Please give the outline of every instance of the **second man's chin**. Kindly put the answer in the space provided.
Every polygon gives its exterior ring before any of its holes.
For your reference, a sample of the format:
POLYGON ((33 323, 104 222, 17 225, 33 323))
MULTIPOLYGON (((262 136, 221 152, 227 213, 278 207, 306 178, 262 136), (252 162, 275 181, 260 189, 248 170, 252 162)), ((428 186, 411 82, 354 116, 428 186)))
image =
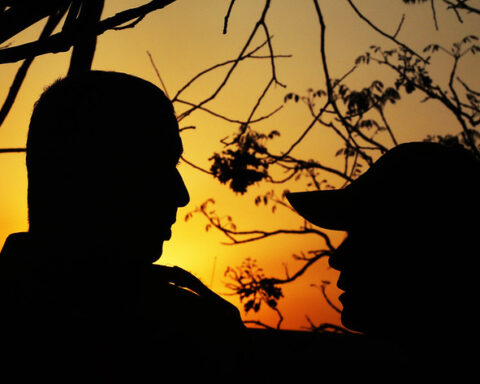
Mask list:
POLYGON ((134 262, 145 264, 151 264, 157 261, 161 257, 163 250, 164 240, 160 239, 155 239, 155 241, 143 241, 139 240, 134 248, 129 252, 134 262))

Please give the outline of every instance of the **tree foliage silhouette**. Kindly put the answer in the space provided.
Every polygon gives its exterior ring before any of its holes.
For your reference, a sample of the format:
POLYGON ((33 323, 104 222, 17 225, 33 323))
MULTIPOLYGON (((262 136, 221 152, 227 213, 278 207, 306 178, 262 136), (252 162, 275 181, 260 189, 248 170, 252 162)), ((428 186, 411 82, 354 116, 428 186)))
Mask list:
MULTIPOLYGON (((352 1, 348 0, 353 10, 376 31, 393 42, 395 46, 389 50, 373 44, 367 52, 355 60, 351 69, 338 79, 330 78, 325 47, 326 25, 318 2, 314 0, 321 30, 321 42, 322 64, 326 78, 324 89, 308 89, 305 94, 286 93, 284 103, 304 103, 313 119, 298 139, 284 152, 276 154, 271 151, 269 144, 280 132, 269 135, 262 134, 250 126, 242 125, 232 139, 223 141, 225 149, 211 158, 213 175, 222 183, 229 181, 232 191, 243 194, 252 185, 258 182, 276 184, 281 184, 294 179, 311 179, 309 186, 315 189, 326 189, 334 187, 328 182, 328 175, 338 177, 343 181, 336 188, 348 184, 371 165, 376 155, 381 154, 399 143, 385 113, 386 106, 412 94, 421 94, 424 101, 435 100, 454 115, 460 129, 458 134, 428 135, 424 140, 464 146, 480 158, 479 139, 480 94, 465 82, 458 72, 459 62, 469 55, 476 55, 480 50, 477 36, 469 34, 448 48, 434 43, 426 45, 422 52, 418 53, 397 39, 399 28, 393 36, 381 30, 362 14, 352 1), (322 127, 331 129, 343 142, 343 146, 337 150, 336 156, 345 160, 342 168, 331 168, 314 159, 304 159, 292 155, 293 150, 317 124, 322 127), (375 64, 389 69, 396 77, 390 86, 379 79, 373 80, 370 85, 360 89, 351 89, 345 82, 349 75, 363 66, 375 64), (441 85, 443 79, 437 80, 430 74, 434 57, 441 53, 451 60, 451 68, 447 80, 447 86, 441 85), (384 132, 391 141, 387 144, 377 137, 384 132), (280 179, 274 177, 280 171, 287 175, 280 179)), ((272 295, 283 285, 293 282, 321 258, 329 256, 334 250, 327 233, 315 229, 307 223, 297 230, 281 229, 272 231, 252 230, 238 230, 231 217, 226 221, 213 209, 206 210, 201 208, 194 211, 204 215, 211 224, 225 234, 231 244, 240 244, 282 234, 309 234, 313 231, 325 241, 327 248, 294 255, 294 259, 304 264, 295 273, 284 278, 277 278, 254 272, 258 266, 249 259, 237 268, 229 268, 227 275, 234 281, 228 286, 244 301, 245 311, 258 311, 263 303, 278 313, 279 320, 276 327, 280 327, 284 318, 277 305, 283 294, 272 295)), ((279 197, 271 191, 255 199, 255 204, 270 204, 274 212, 278 206, 289 209, 283 196, 279 197)), ((460 10, 473 13, 459 3, 445 2, 457 15, 460 10)), ((310 321, 310 330, 323 330, 328 324, 315 325, 310 321)), ((326 296, 325 288, 329 283, 325 281, 321 285, 323 294, 330 305, 335 306, 326 296)), ((251 321, 268 329, 273 326, 257 321, 251 321)), ((437 26, 436 13, 432 14, 437 26)), ((421 2, 405 1, 412 4, 421 2)))

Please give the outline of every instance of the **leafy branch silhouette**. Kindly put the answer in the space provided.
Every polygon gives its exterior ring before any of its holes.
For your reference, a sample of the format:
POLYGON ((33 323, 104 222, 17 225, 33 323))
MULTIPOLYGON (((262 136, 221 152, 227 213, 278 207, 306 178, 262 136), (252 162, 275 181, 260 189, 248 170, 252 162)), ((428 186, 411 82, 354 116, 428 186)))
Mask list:
MULTIPOLYGON (((394 46, 386 48, 374 45, 354 61, 347 72, 333 76, 328 65, 327 36, 327 21, 318 0, 311 0, 318 22, 320 65, 325 79, 322 87, 309 88, 303 94, 287 91, 278 106, 259 116, 259 111, 274 88, 285 88, 277 71, 278 61, 292 56, 277 53, 268 23, 272 0, 264 0, 259 6, 260 12, 238 53, 228 60, 216 64, 199 72, 172 94, 172 103, 185 109, 177 117, 182 131, 196 128, 183 122, 194 113, 205 113, 236 127, 236 132, 221 140, 222 149, 210 155, 210 167, 203 167, 183 157, 185 163, 212 176, 235 193, 244 194, 257 184, 276 186, 305 181, 312 190, 339 188, 347 185, 368 168, 378 156, 399 143, 398 133, 389 121, 389 108, 412 94, 421 94, 425 101, 437 101, 456 118, 459 130, 458 134, 438 135, 433 132, 424 139, 465 146, 479 158, 480 91, 463 75, 459 64, 468 57, 475 57, 480 50, 477 35, 469 34, 450 47, 430 42, 421 53, 400 38, 405 19, 403 14, 391 32, 384 30, 366 16, 353 0, 347 0, 348 5, 358 18, 394 46), (246 62, 264 62, 269 69, 255 101, 243 120, 213 109, 211 104, 231 81, 233 74, 246 62), (256 127, 293 103, 304 105, 310 121, 295 139, 279 152, 272 149, 282 132, 282 126, 266 133, 256 127), (314 159, 304 158, 298 149, 314 130, 331 133, 339 139, 339 147, 335 153, 335 166, 325 162, 322 152, 314 159), (381 79, 370 80, 357 89, 349 86, 350 76, 372 65, 388 69, 395 79, 389 83, 381 79), (207 75, 220 70, 226 71, 211 92, 206 92, 200 101, 191 101, 185 96, 187 90, 207 75), (450 59, 451 66, 447 77, 438 79, 434 75, 436 61, 450 59)), ((153 0, 102 19, 104 0, 54 0, 32 2, 24 1, 0 1, 0 46, 0 64, 22 61, 0 111, 0 125, 5 121, 33 61, 40 55, 67 51, 73 47, 68 74, 90 70, 98 39, 104 32, 134 28, 149 15, 172 4, 176 0, 153 0), (16 46, 5 43, 11 38, 44 18, 47 22, 38 40, 16 46)), ((277 236, 315 235, 322 241, 323 249, 298 251, 293 257, 299 266, 293 274, 286 271, 283 278, 269 276, 254 259, 247 259, 238 267, 227 268, 226 275, 230 281, 227 286, 242 300, 246 312, 258 312, 263 305, 276 312, 280 320, 273 326, 255 320, 250 323, 269 328, 280 328, 284 318, 278 307, 283 295, 282 287, 299 279, 313 265, 336 250, 327 233, 305 222, 296 227, 269 229, 239 229, 231 215, 221 215, 213 206, 216 202, 211 198, 185 216, 187 221, 194 215, 201 215, 206 221, 205 230, 218 230, 226 237, 226 244, 234 246, 277 236)), ((444 4, 446 12, 453 12, 461 24, 466 16, 480 16, 480 10, 469 0, 401 0, 413 6, 429 2, 435 29, 443 28, 438 21, 439 4, 444 4)), ((279 196, 272 190, 254 198, 253 204, 271 207, 272 215, 282 210, 293 213, 285 198, 285 192, 279 196)), ((228 34, 230 17, 235 13, 236 0, 229 0, 221 33, 228 34)), ((341 328, 327 324, 316 325, 307 317, 309 330, 342 332, 341 328)), ((339 310, 326 294, 328 281, 315 284, 332 309, 339 310)), ((24 152, 25 148, 1 148, 0 153, 24 152)), ((151 54, 150 60, 162 85, 162 79, 151 54)))
MULTIPOLYGON (((468 35, 448 49, 436 44, 428 44, 421 55, 397 39, 403 20, 393 35, 383 32, 362 14, 352 1, 347 1, 362 20, 383 36, 396 44, 392 49, 372 45, 368 51, 356 59, 351 69, 338 78, 330 77, 325 46, 326 24, 318 2, 313 0, 319 21, 321 38, 320 48, 322 65, 325 73, 325 88, 315 90, 311 88, 302 95, 290 92, 284 96, 284 105, 292 102, 305 104, 312 120, 299 137, 282 153, 271 153, 270 144, 281 133, 275 130, 268 134, 257 131, 249 125, 243 124, 233 136, 223 140, 224 150, 211 156, 211 173, 222 183, 227 184, 233 192, 244 194, 253 184, 282 184, 294 180, 309 179, 308 186, 314 189, 327 189, 335 187, 328 181, 332 176, 340 180, 336 187, 344 187, 370 166, 376 157, 399 143, 387 115, 387 106, 396 104, 401 98, 416 92, 425 95, 424 101, 437 100, 455 116, 461 131, 455 135, 428 135, 424 140, 464 146, 480 158, 478 123, 480 94, 465 82, 458 73, 458 63, 466 56, 476 54, 479 50, 476 35, 468 35), (292 154, 296 148, 314 128, 331 129, 344 143, 336 152, 336 156, 343 159, 343 167, 330 167, 314 159, 303 159, 292 154), (377 79, 361 89, 352 89, 347 84, 348 77, 363 66, 374 64, 389 68, 396 77, 389 86, 377 79), (435 62, 433 55, 441 51, 452 59, 447 88, 442 88, 429 73, 435 62), (284 175, 279 178, 274 176, 280 173, 284 175)), ((295 235, 316 233, 325 240, 326 248, 322 250, 312 250, 293 257, 303 265, 296 272, 282 279, 268 276, 249 258, 239 267, 227 269, 227 276, 234 282, 227 286, 242 300, 246 300, 245 311, 258 311, 263 304, 275 311, 279 318, 277 325, 272 327, 257 320, 251 322, 262 327, 279 328, 284 318, 279 311, 278 302, 283 296, 275 288, 294 281, 321 258, 326 257, 335 251, 327 234, 315 229, 307 223, 296 229, 279 228, 269 231, 256 229, 238 230, 231 216, 221 216, 213 209, 206 209, 211 200, 188 214, 202 214, 208 222, 209 228, 215 228, 225 235, 230 245, 262 240, 275 235, 295 235)), ((291 210, 285 199, 285 194, 279 198, 272 191, 263 196, 256 196, 255 205, 272 203, 272 214, 278 207, 291 210)), ((326 294, 327 280, 320 285, 322 294, 332 309, 339 311, 326 294)), ((331 329, 325 324, 316 327, 307 317, 311 330, 331 329)))

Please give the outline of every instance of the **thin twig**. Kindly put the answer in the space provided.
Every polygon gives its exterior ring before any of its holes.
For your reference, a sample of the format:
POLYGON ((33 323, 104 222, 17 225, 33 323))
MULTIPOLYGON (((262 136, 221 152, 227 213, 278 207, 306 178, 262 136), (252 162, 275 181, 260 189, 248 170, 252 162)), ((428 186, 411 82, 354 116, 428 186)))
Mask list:
POLYGON ((279 284, 285 284, 290 283, 294 281, 304 274, 308 268, 322 258, 326 257, 330 255, 331 255, 331 251, 323 251, 321 252, 320 252, 314 257, 310 259, 306 260, 305 264, 300 268, 293 275, 289 276, 288 275, 285 279, 271 278, 267 279, 276 285, 279 284))
POLYGON ((231 12, 236 0, 231 0, 227 13, 224 19, 223 35, 227 33, 228 24, 231 12))
POLYGON ((409 47, 395 38, 396 37, 385 32, 372 23, 369 19, 364 16, 355 5, 352 0, 347 0, 347 1, 356 14, 370 26, 370 27, 383 36, 389 39, 409 52, 417 57, 421 60, 426 63, 428 63, 428 61, 409 47))
POLYGON ((244 320, 243 323, 246 324, 253 324, 259 326, 260 326, 266 329, 275 330, 276 328, 269 325, 258 320, 244 320))
POLYGON ((181 160, 190 166, 200 171, 209 175, 213 175, 213 173, 191 162, 186 159, 184 158, 186 157, 181 156, 181 160))
POLYGON ((405 14, 402 14, 402 17, 398 26, 397 29, 393 35, 394 38, 396 38, 400 32, 401 29, 403 25, 405 18, 405 14))
POLYGON ((478 91, 476 91, 470 88, 461 78, 457 76, 457 79, 468 92, 473 94, 477 96, 480 96, 480 92, 478 91))
POLYGON ((276 84, 277 84, 284 88, 286 87, 286 85, 278 81, 278 79, 276 73, 275 59, 275 55, 273 51, 273 47, 271 43, 273 36, 270 36, 268 28, 264 20, 262 23, 263 30, 264 29, 270 54, 271 69, 272 73, 272 77, 276 84))
POLYGON ((144 19, 146 15, 140 15, 138 18, 127 24, 122 26, 112 28, 112 30, 118 31, 128 29, 133 28, 140 22, 144 19))
POLYGON ((170 99, 167 89, 163 81, 159 71, 156 65, 150 52, 148 50, 146 51, 152 65, 161 84, 167 98, 170 99))
MULTIPOLYGON (((194 107, 196 106, 198 109, 218 118, 222 119, 228 122, 243 125, 244 125, 248 122, 244 121, 235 119, 229 117, 213 111, 207 108, 191 102, 177 98, 175 101, 179 103, 194 107)), ((267 119, 275 114, 279 111, 285 106, 281 105, 275 109, 271 112, 267 114, 257 118, 249 121, 249 124, 253 124, 261 121, 267 119)))
MULTIPOLYGON (((201 77, 210 72, 216 69, 227 65, 232 64, 239 60, 243 60, 247 58, 259 58, 253 55, 266 45, 267 40, 247 53, 235 59, 231 59, 214 65, 198 73, 178 90, 176 94, 172 100, 172 102, 176 100, 180 95, 183 92, 189 87, 197 80, 201 77)), ((265 58, 264 56, 260 58, 265 58)))
MULTIPOLYGON (((0 126, 2 125, 11 109, 13 105, 29 69, 35 58, 34 56, 25 59, 18 70, 13 81, 6 98, 0 110, 0 126)), ((39 41, 42 41, 50 36, 53 31, 67 11, 67 7, 64 7, 49 18, 39 37, 39 41)))
MULTIPOLYGON (((243 58, 248 48, 256 35, 259 28, 264 24, 266 16, 270 7, 271 0, 266 0, 262 13, 259 19, 255 25, 247 40, 236 59, 233 62, 227 73, 219 85, 214 92, 199 103, 198 102, 198 106, 194 107, 187 111, 183 113, 183 116, 187 116, 194 111, 200 107, 216 98, 228 82, 233 73, 243 58)), ((269 43, 268 39, 266 43, 269 43)))
POLYGON ((456 0, 456 4, 455 5, 452 1, 446 0, 442 0, 450 6, 446 8, 449 9, 453 9, 457 14, 459 17, 458 10, 459 9, 465 10, 471 13, 473 13, 480 14, 480 9, 472 7, 466 4, 468 0, 456 0))
POLYGON ((281 155, 276 158, 275 158, 274 162, 276 162, 284 158, 290 154, 296 146, 300 144, 311 130, 320 118, 329 105, 331 100, 327 100, 327 101, 317 114, 315 115, 313 120, 311 122, 295 142, 291 144, 289 148, 281 155))
POLYGON ((434 21, 435 29, 438 30, 439 30, 438 22, 437 17, 434 0, 431 0, 430 2, 431 6, 433 19, 434 21))
POLYGON ((349 123, 342 114, 338 108, 333 93, 333 88, 326 59, 325 38, 326 25, 319 5, 317 0, 313 0, 320 25, 320 47, 322 64, 325 76, 328 97, 329 101, 334 109, 336 114, 350 135, 350 139, 353 140, 352 134, 355 133, 362 139, 378 148, 383 152, 387 152, 387 148, 378 142, 368 137, 359 129, 349 123))
POLYGON ((0 153, 19 153, 26 152, 26 148, 0 148, 0 153))
POLYGON ((324 282, 320 287, 322 294, 328 305, 338 313, 341 313, 341 309, 336 306, 330 299, 326 293, 326 285, 324 282))

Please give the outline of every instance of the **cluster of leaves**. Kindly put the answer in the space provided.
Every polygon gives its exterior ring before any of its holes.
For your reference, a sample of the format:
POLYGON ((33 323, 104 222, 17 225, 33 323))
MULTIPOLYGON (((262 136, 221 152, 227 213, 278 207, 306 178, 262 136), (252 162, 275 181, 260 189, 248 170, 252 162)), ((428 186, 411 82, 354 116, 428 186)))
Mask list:
MULTIPOLYGON (((474 55, 480 51, 480 46, 476 44, 478 37, 474 35, 469 35, 454 44, 448 49, 438 44, 429 44, 423 49, 423 53, 429 55, 424 58, 402 47, 391 50, 385 50, 376 46, 371 46, 370 51, 357 58, 356 64, 374 62, 388 67, 396 73, 395 90, 404 89, 407 95, 418 90, 426 96, 424 100, 435 99, 439 101, 454 114, 462 127, 462 131, 455 140, 478 155, 479 153, 477 146, 479 142, 476 128, 480 123, 480 92, 471 89, 457 74, 458 64, 461 59, 468 54, 474 55), (431 63, 432 55, 440 51, 451 58, 451 69, 447 84, 443 86, 436 84, 430 76, 427 68, 431 63)), ((455 136, 447 136, 442 139, 436 137, 435 141, 451 142, 455 136)), ((432 137, 426 139, 432 140, 432 137)))
POLYGON ((246 125, 242 125, 239 131, 232 141, 228 142, 223 141, 227 148, 220 153, 215 153, 209 160, 213 162, 210 169, 212 173, 221 183, 225 184, 229 183, 229 187, 236 193, 245 193, 248 187, 267 178, 269 164, 264 155, 268 152, 265 142, 279 136, 279 132, 274 130, 267 134, 260 133, 253 130, 246 125))
POLYGON ((301 96, 295 93, 291 92, 284 96, 284 102, 286 102, 290 100, 297 102, 301 100, 302 100, 308 103, 309 101, 312 102, 312 100, 318 97, 319 98, 325 96, 327 96, 327 92, 323 90, 314 90, 310 87, 307 91, 307 96, 301 96))
POLYGON ((285 195, 290 191, 286 188, 283 192, 281 199, 277 196, 274 190, 271 190, 262 195, 257 195, 254 200, 254 205, 259 206, 262 204, 267 207, 271 202, 271 213, 275 213, 277 209, 277 204, 284 204, 283 200, 285 199, 285 195))
MULTIPOLYGON (((346 118, 363 115, 371 109, 382 109, 389 102, 393 104, 400 99, 400 95, 397 89, 390 87, 385 87, 383 83, 378 80, 374 80, 371 85, 360 90, 351 90, 344 84, 340 84, 338 94, 347 108, 348 114, 346 118)), ((364 121, 364 127, 370 128, 376 125, 378 129, 380 127, 372 121, 364 121)))
POLYGON ((372 52, 366 52, 365 54, 358 57, 355 62, 357 64, 370 64, 371 61, 379 62, 379 60, 375 58, 374 54, 380 54, 383 59, 383 63, 395 67, 393 68, 397 71, 398 77, 395 83, 395 90, 398 91, 403 87, 407 94, 411 94, 417 87, 427 88, 432 86, 432 80, 427 71, 426 68, 429 58, 423 60, 415 55, 410 51, 402 47, 398 49, 384 50, 380 47, 373 45, 370 48, 372 52), (391 61, 393 57, 395 63, 393 65, 391 61))
POLYGON ((217 211, 211 207, 215 204, 215 200, 213 198, 209 198, 198 207, 191 211, 187 213, 184 217, 185 222, 189 221, 195 214, 200 213, 211 220, 205 225, 205 231, 207 232, 214 227, 218 228, 220 227, 226 230, 234 231, 237 229, 232 217, 228 215, 222 217, 218 216, 217 211))
MULTIPOLYGON (((380 80, 375 80, 368 86, 358 89, 351 89, 340 80, 333 80, 333 84, 330 104, 335 103, 340 109, 327 112, 334 115, 334 119, 317 119, 321 124, 327 127, 332 128, 344 139, 344 145, 335 153, 337 157, 341 156, 347 159, 352 157, 356 159, 351 164, 349 173, 345 172, 347 179, 354 179, 363 172, 362 160, 371 165, 371 157, 359 147, 357 139, 369 141, 370 147, 383 150, 382 146, 371 139, 380 132, 386 131, 393 137, 392 133, 384 115, 384 108, 388 103, 395 104, 401 97, 397 87, 387 86, 380 80), (339 129, 335 125, 339 120, 347 130, 347 135, 342 136, 339 129)), ((310 88, 303 97, 291 92, 285 96, 285 101, 292 100, 296 102, 303 101, 309 108, 312 116, 316 116, 315 107, 318 99, 329 96, 325 90, 314 90, 310 88)), ((308 162, 298 162, 307 171, 307 175, 315 181, 319 175, 315 173, 316 162, 312 160, 308 162)), ((318 190, 323 183, 323 188, 332 188, 326 179, 321 180, 323 181, 314 183, 318 190)), ((366 62, 371 59, 368 53, 357 60, 356 66, 362 61, 366 62)))
MULTIPOLYGON (((427 135, 424 141, 432 142, 436 142, 452 147, 460 146, 465 148, 471 151, 471 147, 470 149, 465 139, 465 135, 459 134, 455 135, 447 134, 445 135, 427 135)), ((473 130, 469 130, 470 134, 474 137, 477 142, 480 142, 480 132, 473 130)), ((472 151, 474 155, 476 154, 472 151)))
POLYGON ((227 287, 231 289, 235 294, 239 296, 241 302, 244 302, 244 309, 246 313, 252 310, 257 313, 260 309, 263 302, 273 309, 277 308, 278 301, 283 295, 281 288, 277 287, 272 279, 266 278, 263 273, 263 269, 257 266, 256 259, 246 258, 239 267, 234 268, 228 267, 225 274, 234 283, 227 283, 227 287))
MULTIPOLYGON (((347 118, 364 114, 373 108, 383 108, 388 101, 393 104, 401 98, 398 90, 392 87, 385 87, 383 83, 378 80, 374 80, 371 85, 360 90, 353 90, 343 83, 338 84, 338 91, 332 95, 334 100, 341 99, 346 107, 348 112, 347 118)), ((315 98, 327 96, 327 92, 323 90, 314 90, 310 88, 307 91, 307 95, 303 96, 293 93, 289 93, 284 97, 284 101, 292 100, 296 102, 301 100, 313 107, 315 106, 315 98)), ((368 60, 369 55, 368 53, 364 56, 357 58, 357 62, 368 60)))

